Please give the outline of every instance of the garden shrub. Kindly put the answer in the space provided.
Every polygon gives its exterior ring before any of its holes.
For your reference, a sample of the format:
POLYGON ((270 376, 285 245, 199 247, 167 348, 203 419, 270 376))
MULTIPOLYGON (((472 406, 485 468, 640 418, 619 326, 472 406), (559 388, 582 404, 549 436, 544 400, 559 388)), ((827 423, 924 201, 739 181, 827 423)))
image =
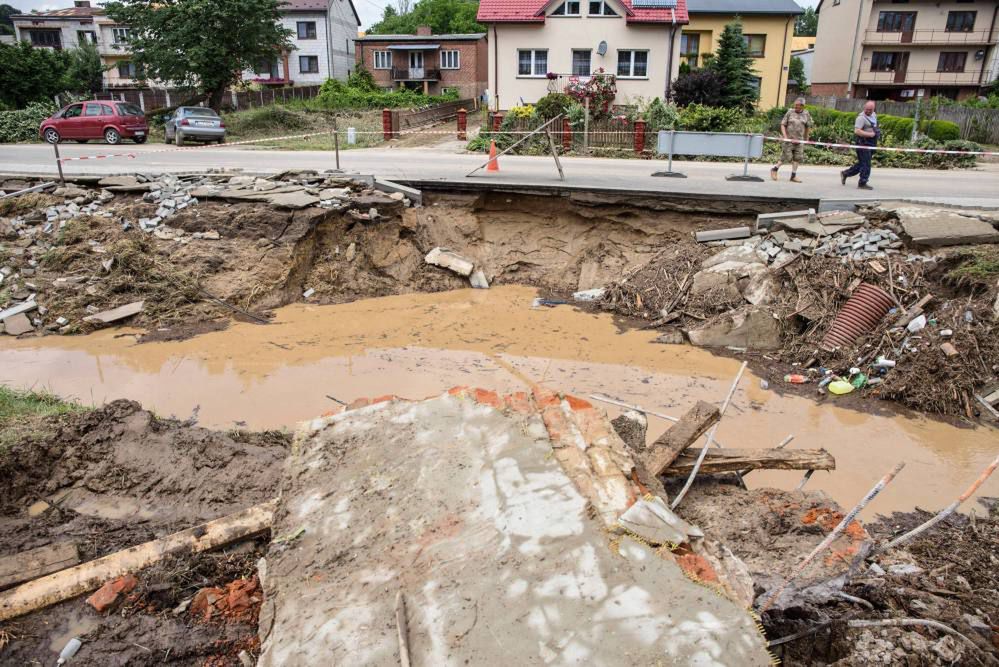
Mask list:
POLYGON ((537 113, 541 118, 550 119, 560 115, 565 115, 568 109, 573 103, 573 98, 566 94, 562 93, 550 93, 539 100, 535 108, 537 113))
POLYGON ((368 109, 391 108, 419 108, 458 100, 458 93, 452 90, 437 96, 429 96, 417 91, 402 88, 389 91, 384 91, 376 87, 372 90, 366 89, 365 76, 354 77, 358 86, 330 78, 322 85, 319 95, 308 103, 311 109, 368 109))
POLYGON ((647 124, 647 132, 654 134, 662 130, 671 130, 676 129, 680 121, 680 113, 674 105, 664 103, 661 99, 657 97, 648 105, 644 112, 643 117, 647 124))
POLYGON ((688 131, 707 132, 731 132, 740 130, 745 117, 741 110, 733 108, 712 107, 696 104, 691 104, 681 110, 679 119, 681 128, 688 131))
POLYGON ((8 111, 0 111, 0 143, 8 143, 38 140, 40 124, 57 110, 54 104, 45 102, 37 102, 27 105, 25 109, 8 111))

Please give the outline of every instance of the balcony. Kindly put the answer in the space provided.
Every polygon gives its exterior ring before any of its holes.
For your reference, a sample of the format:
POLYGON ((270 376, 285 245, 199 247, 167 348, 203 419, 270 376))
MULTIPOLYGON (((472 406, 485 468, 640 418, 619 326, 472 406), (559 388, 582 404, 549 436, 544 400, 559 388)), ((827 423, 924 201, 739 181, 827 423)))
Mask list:
POLYGON ((980 70, 976 70, 961 72, 941 72, 934 70, 910 70, 908 71, 865 71, 860 73, 857 83, 887 85, 895 84, 902 85, 955 86, 978 86, 980 81, 992 81, 992 74, 988 72, 983 76, 980 70))
POLYGON ((582 75, 555 73, 548 73, 548 93, 565 93, 568 86, 571 82, 578 82, 584 84, 588 83, 592 79, 600 77, 615 79, 615 75, 607 73, 587 75, 582 75))
POLYGON ((440 69, 434 68, 392 68, 392 77, 394 81, 439 81, 441 77, 440 69))
POLYGON ((943 29, 920 29, 907 32, 885 32, 874 30, 867 30, 864 37, 864 44, 873 45, 938 45, 949 46, 958 45, 977 46, 995 44, 999 38, 999 31, 992 35, 987 31, 950 31, 943 29))

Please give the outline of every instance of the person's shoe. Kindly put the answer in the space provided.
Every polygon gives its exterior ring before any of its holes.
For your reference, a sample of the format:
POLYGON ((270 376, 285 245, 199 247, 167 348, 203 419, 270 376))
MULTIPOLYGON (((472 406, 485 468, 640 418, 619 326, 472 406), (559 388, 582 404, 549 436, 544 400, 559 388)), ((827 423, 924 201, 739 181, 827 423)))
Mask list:
POLYGON ((858 189, 867 190, 871 190, 875 189, 871 186, 867 184, 860 184, 859 186, 858 184, 858 189))
POLYGON ((777 181, 778 179, 778 168, 774 167, 775 168, 772 168, 770 173, 771 177, 772 180, 777 181))
POLYGON ((841 182, 841 184, 845 186, 846 184, 847 178, 846 171, 844 170, 840 172, 841 182))
POLYGON ((796 174, 792 174, 792 175, 789 180, 792 182, 797 183, 802 183, 802 181, 798 178, 796 174))

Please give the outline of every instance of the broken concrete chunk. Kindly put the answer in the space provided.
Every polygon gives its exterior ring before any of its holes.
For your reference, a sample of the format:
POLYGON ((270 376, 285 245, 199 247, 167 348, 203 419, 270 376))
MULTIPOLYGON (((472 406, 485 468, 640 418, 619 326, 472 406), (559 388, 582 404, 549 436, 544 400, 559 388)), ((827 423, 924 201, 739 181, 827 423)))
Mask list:
POLYGON ((348 246, 345 252, 345 258, 347 262, 352 262, 356 255, 356 243, 352 242, 348 246))
POLYGON ((728 312, 685 332, 692 344, 705 347, 742 347, 750 349, 765 350, 778 349, 782 343, 779 325, 771 313, 763 309, 755 307, 748 307, 741 310, 728 312))
POLYGON ((604 287, 575 292, 572 298, 576 301, 587 302, 598 301, 602 299, 606 291, 604 287))
POLYGON ((695 240, 699 243, 722 240, 733 239, 740 239, 749 238, 751 235, 751 229, 747 226, 727 229, 703 231, 695 233, 695 240))
POLYGON ((32 323, 24 313, 18 313, 3 320, 4 328, 4 333, 15 336, 30 332, 34 330, 32 323))
POLYGON ((307 299, 314 295, 317 291, 313 288, 309 288, 303 292, 303 298, 307 299))
POLYGON ((0 322, 2 322, 9 318, 18 314, 28 312, 37 308, 37 304, 33 299, 23 303, 12 306, 0 312, 0 322))
POLYGON ((655 497, 651 500, 639 499, 618 519, 618 526, 626 532, 632 533, 654 545, 677 545, 690 542, 692 538, 702 538, 704 533, 692 526, 672 512, 661 498, 655 497))
POLYGON ((473 262, 454 252, 448 249, 440 247, 436 247, 427 254, 425 258, 426 263, 448 269, 458 274, 466 277, 470 276, 474 268, 473 262))
POLYGON ((640 453, 646 449, 646 438, 648 426, 648 419, 643 413, 633 410, 628 410, 617 417, 611 423, 615 431, 626 445, 634 451, 640 453))
POLYGON ((905 234, 914 244, 935 247, 989 243, 999 243, 999 230, 983 220, 964 216, 950 211, 931 211, 900 209, 898 215, 905 234))
POLYGON ((489 289, 489 283, 485 275, 482 270, 474 270, 469 278, 471 286, 477 289, 489 289))
POLYGON ((90 323, 98 323, 109 324, 135 315, 141 312, 144 307, 144 301, 138 301, 109 310, 101 312, 85 317, 84 321, 90 323))
POLYGON ((762 263, 766 256, 765 252, 760 250, 753 246, 741 244, 736 246, 730 247, 704 260, 701 265, 701 269, 708 269, 722 264, 735 263, 762 263))

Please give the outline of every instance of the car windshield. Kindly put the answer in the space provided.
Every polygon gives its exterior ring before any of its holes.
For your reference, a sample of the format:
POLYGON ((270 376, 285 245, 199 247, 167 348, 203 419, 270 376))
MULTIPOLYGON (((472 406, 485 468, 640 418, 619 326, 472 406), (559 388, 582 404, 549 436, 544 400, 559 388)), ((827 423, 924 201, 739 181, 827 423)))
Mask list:
POLYGON ((190 116, 205 117, 216 118, 217 114, 211 109, 207 108, 189 108, 184 111, 184 116, 190 116))
POLYGON ((117 108, 120 115, 142 116, 144 113, 141 108, 136 105, 129 103, 118 103, 117 108))

